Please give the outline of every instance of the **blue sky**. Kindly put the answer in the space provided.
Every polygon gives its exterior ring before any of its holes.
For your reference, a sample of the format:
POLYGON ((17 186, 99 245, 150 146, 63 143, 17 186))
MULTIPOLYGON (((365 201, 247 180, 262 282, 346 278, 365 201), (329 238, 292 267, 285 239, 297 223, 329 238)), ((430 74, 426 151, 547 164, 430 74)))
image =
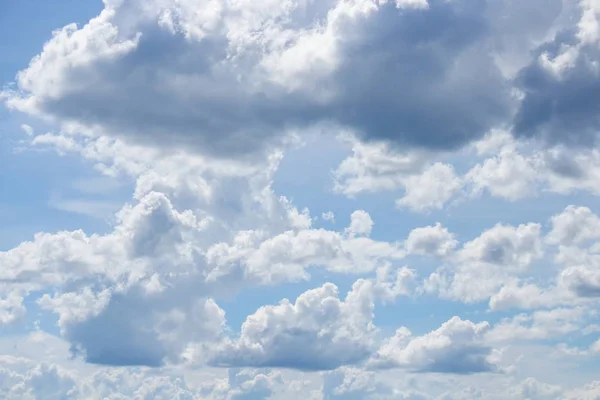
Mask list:
POLYGON ((41 2, 0 2, 0 268, 0 397, 11 399, 448 399, 592 399, 600 396, 600 321, 596 312, 600 295, 600 158, 596 96, 600 9, 594 0, 534 0, 530 2, 458 0, 333 1, 127 0, 41 2))

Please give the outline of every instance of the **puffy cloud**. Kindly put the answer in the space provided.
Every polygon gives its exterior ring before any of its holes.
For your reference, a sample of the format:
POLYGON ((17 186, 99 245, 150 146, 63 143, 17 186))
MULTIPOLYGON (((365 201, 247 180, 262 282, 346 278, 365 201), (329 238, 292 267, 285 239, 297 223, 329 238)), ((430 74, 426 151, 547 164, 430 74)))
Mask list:
POLYGON ((397 8, 401 9, 406 8, 411 9, 409 8, 420 9, 425 9, 429 8, 429 4, 427 0, 396 0, 396 4, 397 8))
MULTIPOLYGON (((375 222, 364 210, 351 213, 349 227, 340 231, 314 229, 311 215, 274 192, 272 183, 285 146, 300 136, 343 131, 351 133, 352 154, 334 171, 335 190, 348 196, 383 190, 399 190, 397 206, 419 212, 440 209, 451 202, 484 193, 514 201, 547 190, 564 194, 579 190, 600 194, 600 151, 568 146, 593 142, 594 121, 588 115, 595 101, 578 108, 581 94, 592 97, 598 8, 591 1, 565 2, 561 13, 561 1, 394 0, 261 1, 108 1, 103 12, 85 26, 61 28, 17 79, 16 91, 1 94, 10 107, 46 118, 60 128, 59 133, 38 135, 24 125, 32 144, 78 154, 106 176, 126 175, 135 181, 134 199, 117 214, 111 233, 89 234, 82 231, 37 234, 32 241, 0 254, 0 323, 9 324, 21 321, 30 302, 57 314, 59 330, 73 352, 91 363, 152 366, 156 369, 106 368, 75 363, 79 368, 66 369, 51 362, 20 365, 14 359, 0 370, 1 398, 125 398, 236 399, 293 398, 295 386, 313 389, 301 398, 537 398, 564 396, 561 389, 534 381, 506 380, 515 393, 483 387, 461 389, 473 384, 465 376, 440 384, 437 373, 396 387, 379 379, 388 372, 355 369, 368 359, 371 366, 404 368, 409 371, 469 374, 497 369, 491 344, 555 338, 575 333, 599 291, 597 217, 588 209, 571 206, 555 217, 544 245, 559 247, 555 262, 566 266, 554 280, 529 267, 544 256, 540 224, 498 225, 463 245, 441 223, 412 230, 405 242, 376 241, 370 237, 375 222), (416 285, 445 297, 469 302, 489 299, 489 309, 564 307, 510 317, 493 327, 453 318, 431 333, 415 337, 404 327, 382 345, 373 322, 374 304, 413 294, 416 285), (358 281, 344 299, 332 283, 307 291, 295 300, 262 307, 245 319, 238 336, 230 337, 219 299, 249 285, 270 285, 307 279, 315 266, 329 273, 372 274, 358 281), (192 386, 167 371, 189 365, 197 367, 204 364, 336 371, 325 373, 322 394, 309 372, 292 371, 302 377, 294 386, 276 372, 231 369, 222 379, 199 378, 192 386), (417 254, 438 257, 441 266, 423 282, 418 281, 416 270, 396 265, 417 254), (477 140, 496 125, 510 129, 513 107, 520 104, 514 133, 497 131, 477 140), (571 12, 581 21, 574 31, 564 30, 571 12), (539 136, 561 145, 540 149, 536 141, 539 136), (83 376, 89 368, 102 368, 93 378, 83 376), (510 90, 515 81, 521 92, 515 96, 510 90), (461 152, 448 152, 469 143, 461 152)), ((593 384, 572 396, 590 397, 596 389, 593 384)), ((334 222, 333 212, 321 217, 334 222)))
MULTIPOLYGON (((216 268, 209 275, 210 280, 231 274, 241 266, 244 274, 267 283, 285 280, 295 280, 307 278, 306 268, 310 266, 322 266, 332 271, 355 273, 372 271, 385 260, 400 259, 404 257, 404 253, 398 244, 377 241, 364 237, 347 237, 337 232, 320 229, 307 229, 295 232, 288 231, 272 237, 266 237, 260 232, 250 231, 242 232, 236 236, 231 244, 219 243, 210 247, 206 254, 208 262, 216 268)), ((360 225, 350 229, 362 229, 370 225, 360 225)))
POLYGON ((600 38, 598 27, 599 6, 593 1, 584 0, 573 3, 578 6, 578 10, 574 12, 565 7, 576 18, 577 24, 560 31, 537 49, 534 61, 520 72, 516 82, 523 94, 523 99, 515 119, 514 133, 521 136, 539 136, 553 143, 565 143, 569 145, 596 145, 596 133, 599 128, 595 112, 598 103, 597 90, 599 82, 596 67, 599 55, 597 45, 600 38))
POLYGON ((275 389, 284 383, 280 374, 268 371, 230 370, 227 377, 223 379, 213 375, 207 375, 198 388, 190 384, 181 376, 168 370, 155 371, 135 369, 99 369, 92 371, 82 368, 65 367, 54 364, 40 363, 27 359, 4 356, 0 361, 0 394, 6 399, 45 399, 49 400, 62 399, 101 399, 114 400, 137 399, 218 400, 258 400, 267 399, 275 389))
POLYGON ((572 148, 562 145, 541 148, 535 140, 515 139, 507 131, 493 130, 482 138, 459 152, 438 154, 414 150, 396 150, 385 144, 377 143, 362 143, 352 140, 352 154, 340 163, 334 174, 334 190, 349 196, 365 192, 376 192, 403 189, 405 194, 396 201, 397 206, 416 212, 422 212, 443 208, 448 204, 455 204, 460 201, 472 201, 484 194, 514 202, 530 197, 537 197, 546 191, 565 195, 583 191, 596 195, 600 193, 600 152, 593 148, 572 148), (462 171, 465 167, 469 168, 460 175, 456 170, 462 171))
POLYGON ((473 194, 478 194, 486 190, 493 196, 504 198, 510 200, 515 200, 535 194, 538 183, 538 172, 535 160, 517 152, 511 147, 506 147, 502 149, 498 155, 485 159, 482 163, 478 164, 471 168, 465 176, 465 180, 468 186, 470 186, 473 194))
POLYGON ((254 6, 249 3, 214 0, 199 12, 196 2, 106 2, 103 12, 81 28, 71 24, 57 31, 38 56, 17 76, 17 91, 3 93, 10 107, 62 122, 75 123, 92 130, 152 144, 192 146, 206 153, 221 155, 246 153, 283 142, 282 132, 330 121, 370 139, 390 139, 397 143, 433 148, 454 148, 481 135, 508 116, 513 102, 509 87, 486 46, 490 39, 487 3, 470 0, 455 1, 329 2, 318 5, 295 1, 254 6))
POLYGON ((406 180, 405 185, 406 190, 405 195, 396 201, 396 205, 401 208, 405 207, 415 211, 424 211, 432 209, 441 209, 461 187, 461 181, 455 174, 453 167, 451 165, 439 163, 434 164, 425 169, 422 174, 410 177, 406 180))
POLYGON ((492 350, 484 341, 484 337, 491 327, 487 322, 476 324, 467 320, 463 320, 458 317, 453 317, 439 328, 425 335, 414 337, 406 327, 398 328, 395 335, 384 344, 370 362, 371 366, 380 368, 401 367, 421 372, 435 372, 463 374, 492 371, 495 367, 488 359, 492 350))
POLYGON ((350 236, 361 235, 369 236, 373 227, 374 223, 369 214, 363 210, 357 210, 351 214, 351 220, 350 225, 347 229, 347 232, 350 236))
POLYGON ((515 227, 499 224, 481 234, 478 238, 464 244, 458 255, 462 262, 481 262, 489 264, 506 266, 508 268, 519 269, 527 266, 536 259, 540 258, 542 254, 542 250, 540 233, 541 227, 539 224, 532 223, 528 224, 523 224, 515 227))
POLYGON ((454 169, 451 165, 438 162, 434 163, 429 162, 433 155, 420 149, 416 150, 400 151, 385 143, 362 143, 355 138, 342 137, 352 145, 352 155, 345 159, 334 172, 334 190, 351 197, 362 192, 373 192, 403 188, 405 194, 395 202, 399 208, 407 208, 413 211, 421 212, 442 208, 447 201, 458 192, 461 186, 461 180, 456 175, 454 169))
POLYGON ((516 387, 513 391, 515 396, 520 396, 523 398, 534 400, 550 400, 555 399, 563 394, 563 389, 559 386, 548 384, 537 380, 533 378, 527 378, 516 387))
POLYGON ((466 243, 456 252, 449 265, 442 266, 428 277, 424 283, 423 288, 426 292, 438 292, 442 297, 462 300, 466 302, 474 302, 491 298, 505 284, 514 282, 515 274, 524 274, 532 262, 540 258, 543 254, 541 237, 540 232, 541 228, 540 224, 530 223, 520 225, 516 227, 499 224, 485 231, 478 237, 466 243))
POLYGON ((23 303, 23 295, 17 290, 12 290, 7 293, 4 297, 0 297, 0 323, 4 326, 10 325, 19 322, 24 317, 26 313, 26 309, 23 303))
POLYGON ((439 222, 434 225, 420 228, 416 228, 411 231, 405 242, 405 246, 408 253, 434 256, 442 258, 451 255, 458 243, 453 234, 449 232, 447 228, 443 227, 439 222))
POLYGON ((496 294, 490 297, 489 305, 490 310, 494 311, 515 308, 533 309, 537 308, 548 307, 560 304, 564 304, 570 302, 567 296, 555 287, 544 289, 535 284, 520 283, 518 278, 506 283, 496 294))
POLYGON ((410 151, 402 152, 398 151, 385 142, 365 143, 352 136, 343 135, 339 138, 351 146, 352 154, 347 158, 343 160, 334 172, 335 184, 333 189, 348 196, 353 196, 362 192, 376 192, 386 190, 393 190, 402 186, 407 177, 420 173, 427 164, 428 155, 422 151, 410 151))
POLYGON ((560 279, 561 284, 562 284, 577 295, 583 297, 600 297, 600 272, 595 267, 594 269, 583 266, 579 266, 577 267, 570 267, 561 272, 560 279))
POLYGON ((545 239, 550 243, 558 245, 580 245, 595 239, 600 239, 600 218, 587 207, 578 207, 570 205, 563 212, 551 218, 552 228, 545 239))
POLYGON ((349 400, 358 400, 366 398, 381 399, 388 397, 393 393, 393 389, 385 384, 377 380, 375 373, 355 368, 340 368, 334 371, 325 373, 323 377, 323 400, 330 400, 340 399, 349 400))
POLYGON ((558 308, 551 310, 536 311, 530 314, 520 314, 504 320, 500 323, 494 326, 492 330, 487 334, 489 340, 496 341, 529 340, 544 339, 560 337, 580 329, 580 325, 585 315, 585 309, 581 308, 558 308))
POLYGON ((210 362, 215 365, 294 368, 308 370, 327 370, 334 369, 342 365, 359 363, 368 357, 373 349, 375 329, 372 323, 374 303, 370 291, 364 289, 368 281, 357 281, 345 299, 340 301, 337 287, 332 284, 326 284, 319 288, 308 291, 300 295, 293 304, 286 299, 278 305, 264 306, 248 317, 242 326, 240 336, 220 349, 210 362))
POLYGON ((600 396, 600 381, 594 381, 587 384, 582 387, 572 390, 567 393, 565 398, 569 400, 577 400, 581 399, 588 400, 592 400, 600 396))

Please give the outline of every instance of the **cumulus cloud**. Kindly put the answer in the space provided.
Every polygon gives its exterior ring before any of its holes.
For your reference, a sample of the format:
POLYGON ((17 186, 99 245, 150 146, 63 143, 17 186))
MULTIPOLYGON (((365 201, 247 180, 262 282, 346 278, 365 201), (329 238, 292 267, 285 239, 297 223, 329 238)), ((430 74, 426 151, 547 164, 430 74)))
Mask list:
POLYGON ((461 180, 456 174, 452 165, 438 162, 432 163, 433 154, 421 149, 400 151, 383 142, 369 143, 363 143, 352 137, 342 136, 343 140, 350 143, 352 147, 352 155, 342 161, 334 173, 334 190, 351 197, 364 192, 375 192, 402 188, 405 194, 397 200, 396 205, 400 208, 406 208, 412 211, 423 212, 441 208, 458 192, 462 185, 461 180))
POLYGON ((439 328, 425 335, 414 337, 408 329, 404 327, 398 329, 395 335, 384 344, 370 362, 373 367, 381 368, 402 367, 421 372, 435 372, 463 374, 492 371, 495 367, 488 359, 492 350, 484 341, 484 335, 491 329, 487 321, 477 324, 467 320, 463 320, 458 317, 453 317, 439 328))
POLYGON ((381 143, 360 143, 351 138, 352 154, 342 161, 334 172, 334 190, 351 197, 361 193, 401 190, 405 192, 396 201, 396 206, 415 212, 425 212, 489 196, 515 202, 537 197, 548 191, 563 195, 586 192, 597 196, 600 192, 600 152, 594 148, 571 148, 565 145, 542 147, 533 139, 515 139, 507 130, 493 130, 461 151, 452 153, 436 153, 404 149, 400 151, 381 143))
POLYGON ((488 339, 496 342, 516 340, 530 340, 556 338, 574 332, 580 328, 580 325, 585 315, 585 309, 581 308, 558 308, 551 310, 534 311, 532 314, 520 314, 506 319, 494 326, 492 330, 488 333, 488 339))
POLYGON ((351 236, 360 235, 364 235, 369 236, 373 227, 374 223, 369 214, 363 210, 357 210, 351 214, 351 219, 350 226, 346 229, 347 233, 351 236))
POLYGON ((561 272, 560 279, 561 283, 570 290, 579 296, 584 297, 600 297, 600 273, 597 269, 593 269, 585 266, 580 266, 578 267, 570 267, 561 272))
POLYGON ((600 54, 596 49, 600 36, 597 29, 599 13, 597 4, 593 1, 577 1, 578 10, 574 12, 577 23, 560 31, 552 38, 537 49, 535 58, 532 63, 521 71, 517 80, 519 89, 523 92, 523 99, 516 116, 514 130, 517 136, 539 136, 553 143, 564 143, 570 145, 593 145, 597 144, 596 133, 599 128, 595 112, 598 102, 596 94, 599 82, 595 65, 600 54))
POLYGON ((559 386, 553 385, 539 381, 533 378, 527 378, 512 390, 515 396, 522 396, 522 398, 540 400, 548 399, 549 400, 555 399, 563 394, 563 389, 559 386))
POLYGON ((543 251, 541 232, 541 225, 536 223, 520 224, 518 227, 499 224, 485 231, 478 237, 462 245, 453 256, 450 263, 439 268, 426 279, 422 288, 427 292, 439 293, 443 297, 469 302, 475 302, 484 300, 494 296, 503 285, 513 283, 516 276, 526 273, 531 264, 542 257, 543 251))
POLYGON ((382 399, 393 394, 393 388, 377 380, 375 373, 356 368, 340 368, 334 371, 325 373, 323 377, 323 398, 329 400, 341 399, 354 400, 358 400, 366 398, 378 399, 382 399))
POLYGON ((499 224, 481 234, 478 238, 464 244, 459 255, 460 259, 464 262, 480 262, 497 265, 503 265, 509 268, 519 269, 528 265, 533 261, 541 257, 542 253, 542 248, 540 232, 541 228, 540 224, 531 223, 529 224, 523 224, 515 227, 499 224))
POLYGON ((166 370, 158 373, 146 370, 132 369, 101 369, 91 372, 75 368, 46 363, 37 363, 28 359, 5 356, 0 359, 0 395, 8 399, 29 399, 33 400, 76 399, 86 398, 93 399, 99 398, 113 400, 135 399, 184 400, 201 399, 222 400, 258 400, 267 399, 277 387, 284 383, 280 374, 269 371, 230 370, 227 377, 210 376, 198 387, 191 385, 183 377, 166 370))
POLYGON ((454 234, 450 233, 447 228, 443 227, 439 222, 434 225, 420 228, 416 228, 411 231, 405 242, 405 246, 408 253, 413 254, 428 255, 442 258, 451 255, 458 243, 455 238, 454 234))
POLYGON ((342 365, 359 363, 369 356, 374 345, 375 328, 372 323, 374 303, 369 291, 361 290, 367 282, 358 281, 344 300, 340 300, 337 287, 332 284, 326 284, 319 288, 308 291, 299 296, 293 304, 287 298, 278 305, 263 307, 246 319, 242 326, 240 336, 223 347, 211 360, 213 365, 296 368, 307 370, 327 370, 334 369, 342 365))
MULTIPOLYGON (((0 254, 0 324, 18 324, 34 306, 56 314, 61 336, 76 357, 70 370, 52 360, 42 363, 0 357, 0 398, 163 398, 196 399, 337 398, 462 399, 485 398, 583 398, 597 394, 597 382, 571 392, 533 379, 522 381, 517 364, 508 366, 511 390, 471 387, 465 375, 500 369, 492 345, 565 337, 582 328, 600 291, 599 219, 589 208, 572 206, 552 218, 550 231, 544 238, 541 224, 496 225, 464 243, 440 223, 428 220, 402 240, 374 240, 371 235, 377 222, 361 206, 352 208, 349 225, 338 230, 316 229, 311 214, 275 192, 273 182, 286 145, 314 134, 340 134, 352 151, 333 173, 335 191, 350 197, 366 192, 397 191, 396 207, 422 213, 488 195, 517 202, 546 192, 600 194, 600 154, 596 145, 595 93, 599 9, 593 1, 370 0, 280 1, 106 0, 101 14, 83 26, 60 28, 1 98, 12 109, 43 118, 57 129, 39 136, 28 124, 21 125, 32 145, 54 148, 62 154, 77 154, 107 177, 125 176, 135 184, 132 200, 118 212, 108 233, 69 232, 39 233, 31 240, 0 254), (529 314, 511 315, 494 326, 454 317, 432 332, 416 336, 403 326, 382 343, 374 314, 378 302, 386 307, 403 296, 431 293, 462 302, 489 301, 489 312, 525 307, 529 314), (233 334, 219 300, 247 287, 306 281, 313 275, 344 280, 339 274, 361 275, 345 298, 334 283, 317 284, 294 300, 258 308, 233 334), (186 378, 206 365, 231 368, 218 379, 205 379, 204 374, 191 385, 186 378), (533 274, 533 265, 552 251, 561 270, 533 274), (401 386, 380 379, 393 367, 412 375, 401 386), (281 368, 302 378, 290 383, 279 371, 241 370, 237 367, 281 368), (419 262, 435 262, 437 269, 422 281, 419 262), (425 373, 463 374, 454 381, 438 382, 425 373), (185 380, 169 372, 191 366, 185 380)), ((332 223, 350 211, 343 208, 320 215, 332 223)), ((90 203, 67 206, 89 212, 90 203)), ((597 342, 581 354, 597 351, 597 342)))
POLYGON ((551 217, 552 229, 547 235, 546 240, 550 243, 557 245, 580 245, 595 239, 600 239, 600 218, 587 207, 578 207, 570 205, 561 213, 551 217))
POLYGON ((484 51, 489 40, 487 4, 470 0, 455 1, 329 2, 318 5, 298 1, 250 6, 245 2, 215 1, 198 13, 194 2, 106 2, 102 13, 80 28, 71 24, 57 31, 41 52, 17 78, 17 91, 3 93, 10 107, 57 121, 77 123, 89 130, 116 135, 140 142, 192 146, 206 153, 222 155, 248 153, 283 141, 282 132, 328 122, 352 130, 366 139, 387 139, 399 144, 437 149, 454 148, 479 136, 508 116, 512 102, 509 87, 489 52, 484 51))

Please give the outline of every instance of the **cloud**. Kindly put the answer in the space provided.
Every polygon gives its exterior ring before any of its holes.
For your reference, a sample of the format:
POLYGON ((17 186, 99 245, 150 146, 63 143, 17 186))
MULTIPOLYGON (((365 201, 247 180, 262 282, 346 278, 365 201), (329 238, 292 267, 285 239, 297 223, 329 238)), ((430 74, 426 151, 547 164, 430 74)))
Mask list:
POLYGON ((537 380, 533 378, 527 378, 514 389, 514 395, 533 400, 551 400, 563 395, 563 389, 559 386, 548 384, 537 380))
POLYGON ((464 262, 480 262, 497 265, 503 265, 517 269, 527 266, 536 259, 540 258, 542 254, 542 246, 540 234, 541 228, 540 224, 532 223, 527 224, 522 224, 517 227, 508 226, 499 224, 484 232, 477 238, 469 242, 465 243, 460 251, 459 258, 464 262))
POLYGON ((277 305, 263 307, 248 317, 242 326, 240 336, 222 347, 211 360, 211 364, 221 366, 243 366, 292 368, 306 370, 331 370, 343 365, 359 363, 369 356, 374 345, 375 328, 372 323, 374 305, 370 291, 361 290, 369 283, 362 281, 357 281, 345 299, 340 301, 337 286, 328 283, 319 288, 307 291, 298 297, 294 304, 285 299, 277 305))
POLYGON ((331 211, 327 211, 329 212, 324 212, 321 217, 323 220, 335 223, 335 214, 331 211))
POLYGON ((534 309, 538 308, 547 307, 568 303, 570 299, 562 292, 555 287, 551 287, 547 289, 539 287, 537 284, 531 284, 519 282, 516 278, 515 280, 508 282, 496 293, 490 297, 489 306, 491 311, 504 310, 514 308, 534 309))
POLYGON ((405 242, 405 246, 408 253, 433 256, 443 258, 451 255, 458 244, 454 234, 450 233, 447 228, 443 227, 439 222, 434 225, 420 228, 416 228, 411 231, 405 242))
POLYGON ((378 352, 370 362, 371 366, 378 368, 386 368, 401 367, 420 372, 433 372, 463 374, 494 371, 495 366, 488 361, 492 349, 484 343, 484 335, 491 329, 487 322, 476 324, 470 321, 465 321, 457 317, 453 317, 439 328, 425 335, 414 337, 408 329, 404 327, 398 329, 395 335, 382 345, 378 352))
POLYGON ((132 142, 192 147, 203 153, 224 156, 258 152, 286 141, 284 132, 329 123, 346 128, 369 140, 382 139, 414 147, 441 149, 455 148, 482 135, 509 115, 512 102, 509 87, 486 48, 489 29, 486 3, 471 0, 415 2, 332 2, 307 6, 298 1, 251 6, 246 2, 234 3, 216 0, 198 13, 194 2, 106 2, 102 13, 80 28, 71 24, 57 31, 41 52, 17 78, 16 91, 3 93, 9 107, 62 123, 75 123, 89 131, 123 137, 132 142))
POLYGON ((495 342, 519 340, 534 340, 556 338, 569 334, 578 330, 585 314, 584 308, 555 308, 557 309, 536 311, 530 314, 520 314, 513 317, 505 319, 501 322, 495 325, 488 335, 489 340, 495 342))
POLYGON ((373 227, 374 223, 369 214, 363 210, 356 210, 351 215, 351 221, 350 225, 347 229, 347 234, 352 237, 362 235, 369 236, 373 227))
POLYGON ((545 191, 565 195, 586 192, 596 195, 600 193, 600 152, 594 148, 571 148, 565 145, 543 146, 536 140, 523 138, 515 139, 508 131, 495 129, 460 151, 440 153, 411 149, 396 149, 385 143, 361 143, 355 138, 343 138, 352 144, 352 154, 340 163, 334 173, 333 190, 352 198, 358 194, 402 190, 404 194, 396 200, 396 205, 404 209, 421 213, 444 208, 450 205, 485 199, 485 195, 514 202, 542 196, 545 191))
POLYGON ((597 144, 596 133, 599 127, 595 113, 599 100, 597 96, 599 81, 595 65, 600 54, 597 49, 600 36, 597 29, 599 12, 598 7, 593 1, 584 0, 576 3, 579 9, 575 14, 577 24, 559 31, 552 39, 538 47, 534 61, 519 73, 517 84, 524 96, 515 119, 514 131, 517 136, 529 137, 534 136, 540 137, 551 143, 560 143, 571 145, 593 146, 597 144))
POLYGON ((473 240, 466 242, 455 253, 448 264, 440 267, 427 278, 423 284, 424 291, 437 293, 444 298, 456 299, 465 302, 475 302, 484 300, 494 296, 501 287, 514 281, 516 275, 521 275, 527 272, 532 263, 542 257, 543 251, 541 232, 541 225, 536 223, 527 223, 516 227, 507 225, 498 224, 484 232, 473 240))
POLYGON ((390 396, 394 394, 393 388, 377 380, 375 373, 361 369, 344 367, 346 368, 340 368, 334 371, 328 372, 323 375, 323 398, 327 400, 343 399, 344 400, 358 400, 366 398, 375 399, 382 399, 390 396))
POLYGON ((585 244, 594 239, 600 239, 600 218, 587 207, 579 207, 571 205, 566 208, 562 213, 556 215, 551 218, 552 228, 546 237, 546 241, 552 244, 568 246, 585 244))
POLYGON ((270 371, 230 370, 226 379, 208 375, 199 386, 190 384, 181 376, 168 370, 155 371, 135 369, 101 369, 91 370, 70 365, 68 367, 47 363, 37 363, 30 359, 3 356, 0 361, 0 395, 8 399, 41 400, 95 398, 115 400, 131 399, 188 400, 196 399, 201 400, 266 400, 283 382, 281 375, 270 371))
POLYGON ((577 295, 583 297, 600 297, 600 273, 597 269, 593 269, 586 266, 579 266, 577 267, 570 267, 561 272, 560 279, 561 283, 566 287, 577 295))
POLYGON ((453 196, 461 187, 461 181, 456 175, 452 166, 447 164, 435 163, 424 170, 422 174, 410 177, 405 181, 405 195, 396 201, 396 205, 401 208, 407 208, 414 211, 424 211, 434 209, 441 209, 453 196))
MULTIPOLYGON (((225 323, 223 312, 212 298, 231 294, 249 285, 266 285, 308 279, 310 267, 324 268, 337 273, 359 273, 372 272, 390 262, 405 257, 401 244, 375 241, 367 237, 373 222, 366 212, 357 212, 351 219, 351 234, 311 228, 312 219, 308 211, 300 212, 286 198, 277 196, 271 188, 272 178, 281 157, 278 152, 262 162, 249 167, 188 154, 166 155, 155 149, 125 146, 119 141, 101 138, 78 142, 78 151, 88 159, 101 161, 105 170, 128 174, 137 180, 133 202, 119 211, 113 231, 103 235, 88 235, 80 231, 37 235, 32 241, 0 254, 0 260, 4 266, 2 280, 20 290, 5 307, 6 319, 16 320, 15 305, 29 294, 45 309, 58 315, 62 335, 71 343, 74 352, 95 363, 114 365, 158 365, 181 362, 190 348, 199 349, 220 339, 225 323)), ((390 272, 379 285, 381 294, 391 298, 408 292, 412 275, 390 272)))
POLYGON ((456 176, 454 169, 451 165, 439 162, 431 163, 433 154, 422 149, 413 149, 401 151, 384 142, 362 143, 356 138, 345 136, 340 138, 352 145, 352 155, 342 161, 334 173, 334 190, 347 196, 352 197, 360 193, 385 191, 403 189, 405 193, 395 203, 400 208, 407 208, 412 211, 423 212, 442 208, 449 199, 458 192, 462 184, 460 178, 456 176))

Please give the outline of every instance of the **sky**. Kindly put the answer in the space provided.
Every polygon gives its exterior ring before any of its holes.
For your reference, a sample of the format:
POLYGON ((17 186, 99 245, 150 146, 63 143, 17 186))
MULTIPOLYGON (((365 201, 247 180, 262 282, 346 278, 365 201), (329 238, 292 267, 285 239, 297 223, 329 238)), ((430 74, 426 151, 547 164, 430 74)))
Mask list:
POLYGON ((585 400, 600 399, 600 139, 600 0, 120 0, 0 1, 0 399, 358 400, 363 399, 434 400, 585 400))

